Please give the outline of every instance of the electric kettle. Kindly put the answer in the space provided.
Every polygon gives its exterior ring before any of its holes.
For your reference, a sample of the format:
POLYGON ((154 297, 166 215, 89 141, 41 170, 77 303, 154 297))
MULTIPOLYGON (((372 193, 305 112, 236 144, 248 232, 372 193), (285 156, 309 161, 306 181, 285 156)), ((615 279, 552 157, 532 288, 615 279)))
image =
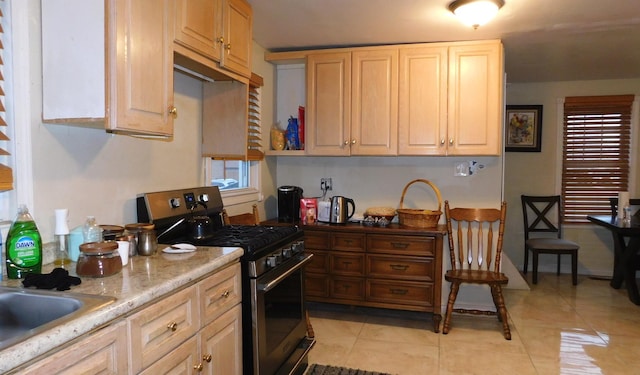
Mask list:
POLYGON ((347 223, 350 218, 354 215, 355 211, 355 204, 353 199, 348 198, 341 196, 335 196, 331 198, 330 215, 330 223, 341 224, 347 223), (351 211, 349 212, 348 206, 351 206, 351 211))

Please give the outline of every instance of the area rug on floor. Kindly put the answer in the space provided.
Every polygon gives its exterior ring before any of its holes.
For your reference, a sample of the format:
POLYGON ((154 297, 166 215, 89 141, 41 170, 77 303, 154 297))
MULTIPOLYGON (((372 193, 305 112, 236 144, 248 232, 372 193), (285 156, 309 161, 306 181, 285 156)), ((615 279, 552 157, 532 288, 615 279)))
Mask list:
POLYGON ((306 375, 392 375, 387 373, 375 372, 361 370, 357 369, 353 369, 342 367, 338 367, 330 366, 315 364, 311 364, 308 368, 306 375))

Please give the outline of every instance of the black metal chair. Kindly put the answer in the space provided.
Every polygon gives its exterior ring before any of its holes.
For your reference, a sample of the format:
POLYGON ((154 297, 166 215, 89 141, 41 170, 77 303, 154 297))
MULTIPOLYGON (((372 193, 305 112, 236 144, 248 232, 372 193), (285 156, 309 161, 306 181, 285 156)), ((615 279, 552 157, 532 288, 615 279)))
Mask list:
MULTIPOLYGON (((611 209, 611 213, 612 217, 617 216, 618 204, 618 198, 609 198, 611 209)), ((640 206, 640 198, 633 198, 629 199, 629 205, 638 206, 640 206)))
POLYGON ((528 256, 530 250, 533 256, 532 278, 533 284, 537 284, 538 274, 538 258, 539 254, 557 254, 557 274, 560 275, 561 255, 566 254, 571 255, 571 263, 572 281, 573 285, 577 285, 577 269, 578 251, 580 247, 577 243, 562 238, 562 204, 560 195, 548 196, 533 196, 521 195, 524 222, 525 238, 525 248, 523 273, 526 274, 528 270, 528 256))

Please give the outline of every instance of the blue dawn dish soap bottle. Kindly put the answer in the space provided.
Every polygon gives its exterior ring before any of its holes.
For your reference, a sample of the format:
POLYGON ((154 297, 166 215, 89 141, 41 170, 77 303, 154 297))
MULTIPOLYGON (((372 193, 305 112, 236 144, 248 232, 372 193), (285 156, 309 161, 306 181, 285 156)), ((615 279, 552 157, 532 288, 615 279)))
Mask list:
POLYGON ((42 261, 42 246, 41 237, 36 225, 25 204, 18 207, 18 213, 16 218, 9 230, 6 242, 6 254, 7 278, 14 279, 24 278, 27 272, 36 273, 41 273, 42 261))

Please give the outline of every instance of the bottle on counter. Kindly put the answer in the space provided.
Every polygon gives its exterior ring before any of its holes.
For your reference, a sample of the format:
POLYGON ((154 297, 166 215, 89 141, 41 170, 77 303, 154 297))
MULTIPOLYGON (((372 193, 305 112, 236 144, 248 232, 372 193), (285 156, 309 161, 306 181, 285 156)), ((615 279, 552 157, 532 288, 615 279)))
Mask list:
POLYGON ((84 243, 93 242, 102 242, 102 233, 103 229, 99 226, 94 216, 87 216, 86 220, 83 227, 83 237, 84 243))
POLYGON ((54 265, 63 267, 64 269, 67 264, 71 263, 69 252, 69 235, 70 233, 68 225, 68 209, 55 209, 55 227, 54 236, 55 248, 54 265))
POLYGON ((42 261, 42 243, 40 234, 35 223, 26 206, 27 205, 20 205, 16 219, 12 224, 8 233, 6 244, 6 255, 7 277, 11 279, 25 278, 27 272, 36 273, 41 273, 42 261))

